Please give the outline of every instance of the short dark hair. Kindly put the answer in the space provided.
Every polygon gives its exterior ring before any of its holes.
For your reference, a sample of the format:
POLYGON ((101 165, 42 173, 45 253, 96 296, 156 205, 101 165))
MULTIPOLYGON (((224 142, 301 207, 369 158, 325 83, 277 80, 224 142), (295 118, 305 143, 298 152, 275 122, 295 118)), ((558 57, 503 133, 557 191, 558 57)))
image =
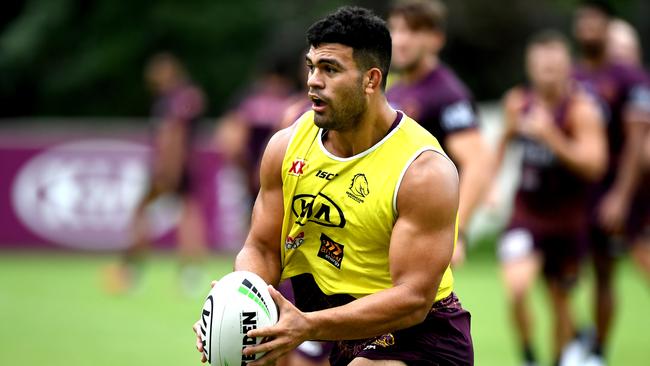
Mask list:
POLYGON ((579 7, 584 7, 594 9, 600 12, 607 17, 611 18, 616 16, 616 12, 610 2, 606 0, 583 0, 579 2, 579 7))
POLYGON ((361 7, 344 6, 313 24, 307 31, 307 41, 310 46, 317 47, 325 43, 339 43, 353 48, 353 57, 360 68, 367 70, 374 67, 380 68, 382 75, 381 89, 385 89, 387 77, 391 61, 392 43, 389 31, 384 21, 369 10, 361 7))
POLYGON ((431 30, 444 31, 446 26, 447 9, 444 3, 438 0, 396 0, 391 7, 389 11, 389 16, 402 16, 405 20, 409 28, 416 31, 423 30, 431 30))
POLYGON ((569 50, 570 48, 570 44, 568 38, 561 32, 555 29, 543 29, 533 34, 528 40, 527 45, 528 50, 533 46, 540 45, 545 45, 551 43, 557 43, 561 44, 569 50))

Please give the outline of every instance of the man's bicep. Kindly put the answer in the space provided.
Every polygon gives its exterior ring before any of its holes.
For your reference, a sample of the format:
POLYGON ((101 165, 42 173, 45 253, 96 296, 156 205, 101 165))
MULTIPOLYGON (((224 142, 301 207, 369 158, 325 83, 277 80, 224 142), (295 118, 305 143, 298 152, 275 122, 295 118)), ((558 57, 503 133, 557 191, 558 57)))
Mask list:
POLYGON ((435 152, 424 152, 408 170, 398 193, 398 216, 391 239, 390 256, 391 275, 395 285, 405 284, 416 289, 432 300, 436 292, 443 274, 449 264, 453 250, 455 235, 456 214, 458 206, 458 177, 454 165, 445 157, 435 152))
POLYGON ((270 241, 278 242, 281 234, 281 229, 283 213, 283 204, 282 177, 281 173, 283 160, 291 130, 286 129, 280 131, 273 136, 269 142, 264 152, 260 166, 260 190, 255 202, 251 224, 251 233, 257 240, 270 241))
POLYGON ((283 197, 281 171, 283 158, 288 142, 290 131, 281 129, 269 142, 263 156, 260 169, 260 176, 261 188, 255 201, 249 234, 241 251, 237 258, 236 269, 252 269, 269 283, 278 284, 280 267, 280 241, 283 218, 283 197))

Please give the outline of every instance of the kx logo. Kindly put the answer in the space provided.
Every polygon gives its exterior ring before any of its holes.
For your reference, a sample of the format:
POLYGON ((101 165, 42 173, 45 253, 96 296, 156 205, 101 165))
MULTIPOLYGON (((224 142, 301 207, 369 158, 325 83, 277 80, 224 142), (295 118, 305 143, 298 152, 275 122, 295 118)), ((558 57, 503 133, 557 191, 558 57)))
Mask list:
POLYGON ((332 227, 338 227, 342 228, 346 225, 346 220, 343 212, 339 206, 331 199, 320 192, 318 196, 307 194, 302 194, 294 196, 292 204, 292 212, 297 218, 295 224, 304 225, 308 222, 312 222, 323 226, 332 227))
POLYGON ((291 167, 288 172, 288 174, 296 176, 300 176, 304 173, 304 169, 306 165, 307 162, 303 159, 297 159, 292 162, 291 167))

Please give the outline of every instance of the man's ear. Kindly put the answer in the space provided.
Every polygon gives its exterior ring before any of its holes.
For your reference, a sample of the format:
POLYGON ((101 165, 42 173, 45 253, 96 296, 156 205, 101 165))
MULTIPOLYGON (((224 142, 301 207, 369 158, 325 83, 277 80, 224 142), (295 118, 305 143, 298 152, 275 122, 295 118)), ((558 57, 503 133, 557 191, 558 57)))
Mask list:
POLYGON ((377 68, 372 68, 367 71, 364 80, 364 89, 367 94, 372 94, 380 90, 383 78, 381 70, 377 68))

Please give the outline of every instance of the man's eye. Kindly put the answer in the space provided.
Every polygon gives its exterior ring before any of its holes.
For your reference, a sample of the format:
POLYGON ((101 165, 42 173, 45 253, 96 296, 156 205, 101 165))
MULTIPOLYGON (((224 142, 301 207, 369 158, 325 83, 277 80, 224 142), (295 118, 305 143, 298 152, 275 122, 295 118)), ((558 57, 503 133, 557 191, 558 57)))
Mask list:
POLYGON ((333 68, 334 67, 329 66, 325 66, 324 69, 324 71, 328 73, 333 73, 337 71, 333 68))

